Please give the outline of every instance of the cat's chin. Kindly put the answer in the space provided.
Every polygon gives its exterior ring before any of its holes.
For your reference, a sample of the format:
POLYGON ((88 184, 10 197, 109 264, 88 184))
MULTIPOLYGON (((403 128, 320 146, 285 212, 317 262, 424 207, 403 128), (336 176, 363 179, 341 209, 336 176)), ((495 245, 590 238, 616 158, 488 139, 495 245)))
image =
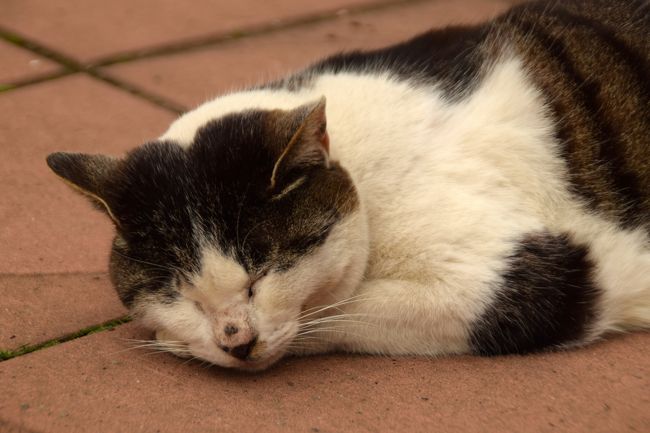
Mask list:
POLYGON ((243 371, 252 372, 259 372, 267 369, 276 363, 280 359, 285 355, 281 353, 272 357, 262 360, 243 361, 238 365, 233 368, 243 371))
POLYGON ((209 362, 217 367, 233 369, 249 372, 257 372, 262 371, 270 367, 283 357, 285 353, 277 353, 272 356, 261 359, 243 360, 230 359, 226 360, 220 360, 208 359, 211 357, 197 357, 203 360, 209 362))
POLYGON ((265 353, 262 355, 244 360, 240 360, 224 354, 222 355, 218 350, 196 350, 192 351, 193 357, 207 362, 218 367, 234 369, 243 371, 254 372, 265 370, 270 367, 284 356, 286 352, 285 350, 279 350, 275 351, 271 354, 265 353))

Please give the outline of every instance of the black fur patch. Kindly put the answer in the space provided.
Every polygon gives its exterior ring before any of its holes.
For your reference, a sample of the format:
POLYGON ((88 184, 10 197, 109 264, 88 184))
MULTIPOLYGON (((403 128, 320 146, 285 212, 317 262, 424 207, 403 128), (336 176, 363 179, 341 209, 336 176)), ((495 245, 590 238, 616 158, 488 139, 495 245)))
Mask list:
POLYGON ((573 244, 567 236, 554 236, 548 233, 540 233, 525 238, 510 259, 510 267, 503 277, 504 283, 497 291, 496 298, 473 326, 470 339, 472 352, 482 355, 495 355, 532 352, 569 343, 580 342, 588 326, 594 319, 599 293, 592 280, 593 264, 589 261, 587 248, 573 244))
POLYGON ((402 79, 423 81, 439 86, 451 99, 471 90, 473 83, 477 81, 484 59, 481 46, 488 33, 488 26, 456 26, 427 32, 402 43, 384 48, 370 51, 356 51, 334 55, 285 80, 270 84, 269 87, 287 87, 294 90, 309 85, 311 77, 324 73, 338 73, 343 71, 356 72, 389 72, 402 79))
POLYGON ((106 198, 119 222, 118 232, 123 241, 114 243, 111 259, 111 274, 122 300, 128 305, 141 293, 155 294, 163 299, 174 300, 174 291, 170 288, 175 278, 184 277, 200 269, 201 242, 211 243, 237 260, 252 274, 268 268, 282 270, 291 266, 295 260, 323 242, 336 222, 356 204, 356 193, 347 172, 334 162, 329 167, 312 165, 297 168, 283 176, 283 182, 289 183, 299 178, 305 178, 298 187, 277 200, 269 187, 273 167, 293 131, 280 131, 273 122, 274 112, 250 111, 215 120, 199 130, 191 146, 184 148, 172 142, 152 142, 132 151, 121 164, 105 189, 106 198))

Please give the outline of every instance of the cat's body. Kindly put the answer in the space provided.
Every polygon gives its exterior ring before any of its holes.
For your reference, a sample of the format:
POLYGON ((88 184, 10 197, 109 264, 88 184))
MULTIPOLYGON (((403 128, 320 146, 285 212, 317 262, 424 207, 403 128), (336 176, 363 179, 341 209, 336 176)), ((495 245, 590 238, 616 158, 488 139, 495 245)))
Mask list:
POLYGON ((124 161, 59 154, 49 160, 55 172, 79 186, 107 209, 118 230, 110 268, 120 297, 178 354, 197 356, 220 365, 254 369, 267 367, 286 352, 313 353, 335 350, 388 354, 517 353, 588 343, 608 331, 650 327, 650 5, 647 1, 627 2, 602 1, 525 4, 487 25, 435 31, 386 50, 335 56, 282 81, 214 99, 177 120, 157 143, 135 151, 124 161), (168 269, 163 285, 156 273, 161 266, 168 269))

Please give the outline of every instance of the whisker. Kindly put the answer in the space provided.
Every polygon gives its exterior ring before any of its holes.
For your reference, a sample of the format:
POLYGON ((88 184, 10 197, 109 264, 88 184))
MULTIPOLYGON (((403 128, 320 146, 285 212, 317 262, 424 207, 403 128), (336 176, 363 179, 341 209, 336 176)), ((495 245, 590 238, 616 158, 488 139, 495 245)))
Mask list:
MULTIPOLYGON (((298 334, 297 337, 302 337, 307 335, 316 334, 317 339, 318 334, 336 333, 346 335, 354 336, 359 338, 363 338, 366 336, 353 332, 348 331, 350 330, 342 330, 339 328, 325 328, 319 329, 309 330, 301 334, 298 334)), ((320 337, 321 340, 326 340, 326 337, 320 337)))
POLYGON ((341 314, 323 317, 300 323, 300 326, 306 326, 323 322, 330 320, 342 318, 366 317, 380 317, 376 315, 372 315, 364 313, 345 313, 341 314))
POLYGON ((242 245, 240 242, 240 237, 239 233, 240 221, 241 214, 243 209, 247 194, 251 185, 251 182, 249 182, 244 192, 242 200, 239 204, 239 208, 237 217, 236 222, 236 244, 238 252, 243 255, 242 245))
POLYGON ((327 328, 319 328, 305 331, 296 335, 296 337, 301 337, 306 335, 322 333, 331 332, 336 332, 344 334, 345 334, 349 333, 347 332, 349 331, 343 330, 339 327, 339 328, 334 327, 331 327, 327 328))
POLYGON ((163 270, 175 272, 179 273, 183 273, 182 269, 172 266, 165 266, 151 262, 146 261, 141 259, 137 259, 133 257, 129 256, 114 249, 113 250, 114 253, 126 259, 139 263, 144 264, 158 268, 163 270))
POLYGON ((265 220, 262 220, 251 228, 245 236, 243 241, 242 244, 242 249, 245 248, 247 240, 250 234, 260 226, 266 222, 265 220))
POLYGON ((355 302, 360 302, 374 299, 373 298, 367 297, 363 297, 363 295, 358 295, 348 298, 344 299, 333 304, 323 306, 319 306, 313 307, 304 311, 299 315, 297 319, 300 320, 327 310, 333 308, 339 307, 345 305, 355 302), (316 311, 310 311, 316 309, 316 311))

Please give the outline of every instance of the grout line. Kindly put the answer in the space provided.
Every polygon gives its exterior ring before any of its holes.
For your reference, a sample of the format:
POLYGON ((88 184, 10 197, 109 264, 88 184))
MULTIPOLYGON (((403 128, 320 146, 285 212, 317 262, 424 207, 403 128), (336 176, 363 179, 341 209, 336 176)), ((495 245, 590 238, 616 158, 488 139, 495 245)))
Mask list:
POLYGON ((269 34, 332 20, 345 15, 352 16, 370 12, 379 11, 396 7, 414 4, 431 2, 433 0, 385 0, 377 3, 355 6, 347 8, 343 7, 333 11, 322 12, 286 20, 278 23, 259 24, 223 33, 219 33, 170 43, 158 46, 143 48, 109 55, 91 62, 87 67, 94 68, 103 67, 183 52, 188 52, 203 48, 214 46, 246 38, 269 34), (340 11, 346 11, 343 15, 340 11))
POLYGON ((147 91, 127 82, 117 79, 105 72, 93 69, 90 69, 85 72, 92 77, 118 88, 131 94, 139 97, 167 110, 179 115, 187 111, 187 107, 166 98, 147 91))
POLYGON ((0 28, 0 38, 12 44, 35 53, 56 62, 65 68, 64 70, 53 74, 12 83, 0 84, 0 93, 9 91, 78 73, 83 73, 147 101, 157 106, 177 114, 188 111, 183 105, 116 78, 98 68, 150 58, 184 52, 231 42, 241 39, 269 34, 335 19, 344 14, 355 15, 407 5, 422 3, 438 0, 381 0, 381 2, 345 8, 304 16, 277 23, 262 24, 224 33, 219 33, 164 45, 113 54, 89 63, 83 63, 53 49, 8 30, 0 28))
MULTIPOLYGON (((83 64, 59 52, 39 43, 29 40, 22 36, 2 28, 0 28, 0 39, 4 40, 19 47, 29 50, 41 56, 57 62, 65 68, 61 76, 65 76, 77 73, 83 73, 103 82, 146 100, 157 106, 172 112, 179 114, 187 110, 180 104, 179 104, 157 95, 150 93, 131 84, 123 82, 105 73, 83 64)), ((24 83, 23 85, 13 84, 4 85, 4 89, 0 89, 0 93, 2 93, 38 82, 47 81, 46 79, 29 83, 24 83)))
POLYGON ((74 74, 75 72, 70 70, 66 68, 52 73, 41 75, 32 76, 32 77, 12 82, 5 84, 0 84, 0 93, 4 91, 13 90, 20 88, 53 80, 74 74))
POLYGON ((14 32, 1 28, 0 29, 0 39, 4 39, 5 41, 17 46, 28 50, 54 61, 58 63, 68 70, 71 71, 79 71, 84 69, 83 65, 75 60, 64 55, 39 43, 30 40, 14 32))
POLYGON ((20 356, 50 347, 86 336, 107 330, 111 330, 132 320, 128 315, 99 324, 87 327, 73 333, 61 337, 37 344, 31 345, 25 345, 13 350, 0 350, 0 363, 20 356))
POLYGON ((38 277, 65 276, 108 276, 108 271, 65 271, 63 272, 42 272, 20 273, 0 273, 0 279, 4 277, 18 278, 23 277, 29 278, 38 277))

